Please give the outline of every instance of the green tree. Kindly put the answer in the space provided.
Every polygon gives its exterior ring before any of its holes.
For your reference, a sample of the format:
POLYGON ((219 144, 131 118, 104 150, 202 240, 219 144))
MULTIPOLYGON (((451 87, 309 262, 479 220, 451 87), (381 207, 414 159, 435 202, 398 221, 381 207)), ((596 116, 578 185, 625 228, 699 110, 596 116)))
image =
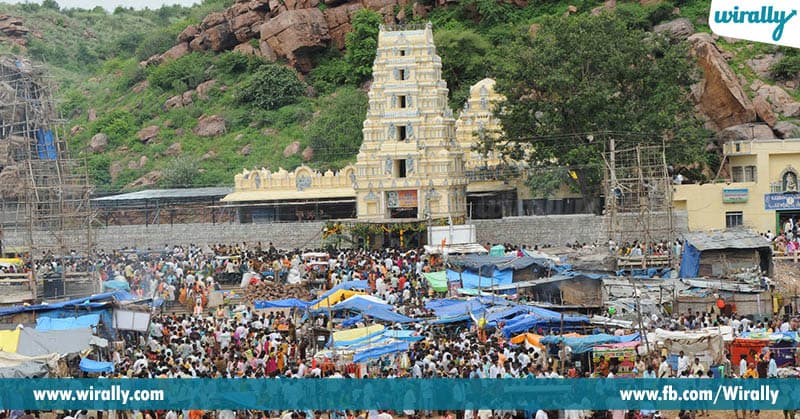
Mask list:
POLYGON ((534 167, 553 166, 566 167, 569 171, 568 182, 586 198, 598 197, 602 176, 602 155, 605 136, 587 133, 607 132, 616 137, 618 147, 641 143, 661 144, 662 138, 667 144, 667 158, 671 164, 705 162, 706 154, 704 150, 706 134, 695 117, 688 93, 693 72, 688 61, 685 44, 671 44, 665 38, 628 28, 624 21, 613 15, 607 14, 598 17, 584 15, 546 19, 535 37, 520 33, 503 55, 507 58, 506 67, 498 81, 498 90, 507 97, 499 116, 505 131, 506 149, 512 156, 519 157, 525 145, 529 143, 529 160, 534 167))
POLYGON ((314 159, 322 164, 326 168, 336 169, 342 167, 356 155, 362 142, 362 128, 368 105, 367 95, 361 90, 349 86, 338 90, 333 94, 323 99, 319 116, 315 118, 307 128, 307 136, 314 151, 314 159))
POLYGON ((182 156, 171 159, 164 168, 163 172, 163 176, 161 180, 161 185, 165 187, 180 188, 190 187, 194 185, 199 173, 199 167, 196 159, 186 156, 182 156))
POLYGON ((443 30, 436 32, 434 36, 438 54, 442 59, 442 76, 447 83, 451 94, 450 102, 452 107, 457 109, 461 107, 467 98, 470 85, 486 77, 489 70, 489 61, 487 57, 493 50, 492 45, 479 34, 471 30, 443 30))
POLYGON ((376 54, 379 26, 383 21, 381 15, 368 9, 361 9, 354 14, 352 20, 352 28, 351 32, 347 33, 345 43, 346 49, 345 59, 351 68, 351 77, 353 82, 358 83, 363 83, 371 77, 372 69, 376 54))
POLYGON ((254 73, 251 78, 242 84, 236 92, 236 97, 239 102, 248 104, 266 110, 276 109, 296 102, 298 98, 305 93, 305 85, 298 77, 294 70, 283 65, 275 64, 265 64, 254 73))
POLYGON ((42 7, 45 8, 58 11, 60 8, 59 4, 54 0, 43 0, 42 3, 42 7))

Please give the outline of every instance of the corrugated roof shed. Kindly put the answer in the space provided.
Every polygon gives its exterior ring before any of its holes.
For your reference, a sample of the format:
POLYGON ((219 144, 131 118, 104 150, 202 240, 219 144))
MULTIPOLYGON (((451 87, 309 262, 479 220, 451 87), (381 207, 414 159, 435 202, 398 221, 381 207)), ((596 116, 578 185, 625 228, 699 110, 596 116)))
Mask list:
POLYGON ((202 188, 164 189, 156 189, 146 190, 97 198, 91 201, 101 202, 126 201, 164 199, 181 199, 204 198, 222 197, 233 192, 233 187, 206 187, 202 188))
POLYGON ((727 230, 710 232, 695 232, 683 234, 686 241, 700 251, 728 249, 757 249, 770 247, 770 242, 763 237, 751 231, 743 229, 731 229, 727 230))

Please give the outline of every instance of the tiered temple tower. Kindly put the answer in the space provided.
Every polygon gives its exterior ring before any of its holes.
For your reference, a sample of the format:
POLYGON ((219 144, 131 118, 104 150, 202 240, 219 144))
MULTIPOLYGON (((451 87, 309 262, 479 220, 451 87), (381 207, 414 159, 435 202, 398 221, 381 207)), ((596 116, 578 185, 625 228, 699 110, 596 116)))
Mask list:
POLYGON ((418 220, 448 218, 463 220, 466 214, 466 179, 464 171, 464 154, 456 138, 455 121, 452 110, 448 106, 448 90, 441 76, 441 58, 436 54, 431 23, 423 26, 412 27, 381 26, 376 57, 373 67, 373 80, 369 94, 369 108, 363 129, 363 141, 357 159, 355 188, 357 200, 357 215, 359 219, 371 221, 387 221, 393 219, 413 219, 418 220))
POLYGON ((501 159, 490 150, 484 154, 474 148, 484 138, 498 138, 501 134, 501 125, 493 112, 495 104, 503 101, 504 97, 495 91, 495 81, 490 78, 486 78, 470 87, 470 95, 456 122, 456 137, 465 154, 465 162, 467 170, 482 167, 493 167, 502 163, 501 159))

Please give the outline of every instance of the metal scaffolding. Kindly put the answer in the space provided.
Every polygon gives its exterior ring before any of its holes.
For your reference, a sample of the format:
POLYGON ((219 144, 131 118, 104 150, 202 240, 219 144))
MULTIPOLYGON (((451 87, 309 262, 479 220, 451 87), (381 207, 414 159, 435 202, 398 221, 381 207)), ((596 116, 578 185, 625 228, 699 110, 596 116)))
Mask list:
POLYGON ((605 176, 606 213, 608 218, 608 237, 619 244, 625 241, 640 240, 649 245, 656 242, 671 243, 675 235, 673 223, 672 186, 666 162, 664 145, 635 145, 616 150, 615 140, 610 138, 608 152, 604 156, 606 169, 605 176))
POLYGON ((66 261, 90 256, 92 247, 90 192, 88 172, 83 160, 71 159, 64 133, 64 121, 59 118, 53 96, 54 86, 42 67, 16 56, 0 56, 0 212, 0 229, 6 232, 5 237, 12 235, 25 238, 14 243, 22 247, 29 263, 34 267, 33 282, 43 273, 57 274, 66 282, 66 261))

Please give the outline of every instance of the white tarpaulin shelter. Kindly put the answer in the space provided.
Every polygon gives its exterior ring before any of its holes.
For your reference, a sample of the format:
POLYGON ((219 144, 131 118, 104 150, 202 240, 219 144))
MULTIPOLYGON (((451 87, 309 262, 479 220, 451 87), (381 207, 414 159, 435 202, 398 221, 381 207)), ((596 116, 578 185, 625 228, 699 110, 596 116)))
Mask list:
POLYGON ((0 378, 23 378, 44 377, 48 375, 51 370, 57 370, 59 357, 56 353, 46 355, 30 357, 14 353, 0 352, 0 378))
POLYGON ((732 335, 732 331, 724 328, 710 328, 697 331, 670 331, 661 329, 657 329, 654 333, 648 335, 648 341, 657 343, 657 345, 667 348, 669 354, 678 354, 681 350, 688 354, 693 354, 708 366, 723 363, 725 353, 724 342, 724 336, 728 335, 732 335))

